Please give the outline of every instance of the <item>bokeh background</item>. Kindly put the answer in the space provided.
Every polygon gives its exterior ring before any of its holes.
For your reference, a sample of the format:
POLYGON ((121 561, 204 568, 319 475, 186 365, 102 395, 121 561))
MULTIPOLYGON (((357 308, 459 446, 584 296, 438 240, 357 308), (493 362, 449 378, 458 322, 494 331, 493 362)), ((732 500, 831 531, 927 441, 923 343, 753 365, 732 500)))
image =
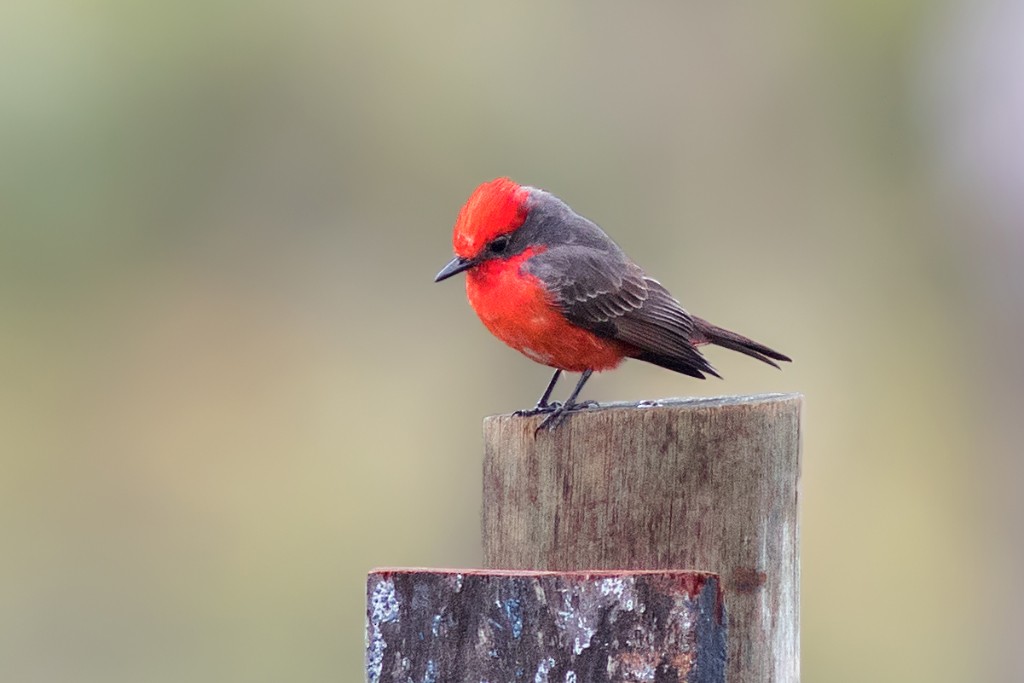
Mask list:
POLYGON ((782 373, 723 350, 708 353, 726 380, 702 383, 636 362, 590 382, 587 396, 602 400, 789 390, 806 394, 803 494, 803 673, 806 681, 1021 681, 1022 465, 1024 360, 1024 3, 999 0, 705 3, 131 2, 5 1, 0 12, 0 675, 3 681, 362 681, 364 573, 376 565, 477 565, 481 417, 533 404, 549 373, 492 340, 468 308, 460 282, 430 282, 450 256, 450 230, 459 206, 478 183, 502 174, 553 191, 606 229, 694 312, 762 340, 796 358, 782 373))

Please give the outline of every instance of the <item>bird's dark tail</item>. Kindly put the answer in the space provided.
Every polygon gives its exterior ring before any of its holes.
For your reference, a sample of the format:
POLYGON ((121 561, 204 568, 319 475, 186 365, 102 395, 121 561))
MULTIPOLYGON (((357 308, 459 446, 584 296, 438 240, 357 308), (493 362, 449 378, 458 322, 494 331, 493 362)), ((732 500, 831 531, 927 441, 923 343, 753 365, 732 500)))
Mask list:
POLYGON ((707 343, 730 349, 752 357, 778 368, 776 361, 791 362, 790 358, 764 345, 738 334, 716 326, 700 318, 693 316, 696 335, 692 342, 699 345, 707 343))

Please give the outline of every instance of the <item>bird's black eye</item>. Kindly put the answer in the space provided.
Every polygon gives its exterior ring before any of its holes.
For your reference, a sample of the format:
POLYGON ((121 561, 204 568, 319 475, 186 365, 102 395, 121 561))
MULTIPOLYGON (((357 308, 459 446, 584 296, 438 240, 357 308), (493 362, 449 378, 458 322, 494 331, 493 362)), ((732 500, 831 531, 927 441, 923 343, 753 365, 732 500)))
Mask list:
POLYGON ((489 248, 492 253, 500 254, 505 251, 509 244, 511 238, 507 235, 501 235, 493 239, 489 244, 489 248))

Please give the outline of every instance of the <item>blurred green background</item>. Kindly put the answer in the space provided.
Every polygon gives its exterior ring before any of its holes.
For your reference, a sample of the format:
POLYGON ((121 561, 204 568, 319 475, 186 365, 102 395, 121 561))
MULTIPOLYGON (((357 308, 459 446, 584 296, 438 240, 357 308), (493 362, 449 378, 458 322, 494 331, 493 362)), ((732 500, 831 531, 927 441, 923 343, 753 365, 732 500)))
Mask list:
POLYGON ((480 418, 533 404, 549 374, 491 338, 468 308, 460 282, 430 282, 450 256, 450 229, 460 205, 478 183, 502 174, 550 190, 604 227, 691 310, 795 357, 781 373, 724 350, 708 352, 726 380, 701 382, 635 362, 589 383, 587 397, 603 400, 792 390, 806 394, 803 502, 803 670, 805 681, 1024 681, 1021 657, 1021 464, 1024 307, 1024 13, 1019 2, 965 1, 634 3, 75 2, 6 0, 0 13, 0 681, 362 681, 364 573, 376 565, 478 565, 480 418))

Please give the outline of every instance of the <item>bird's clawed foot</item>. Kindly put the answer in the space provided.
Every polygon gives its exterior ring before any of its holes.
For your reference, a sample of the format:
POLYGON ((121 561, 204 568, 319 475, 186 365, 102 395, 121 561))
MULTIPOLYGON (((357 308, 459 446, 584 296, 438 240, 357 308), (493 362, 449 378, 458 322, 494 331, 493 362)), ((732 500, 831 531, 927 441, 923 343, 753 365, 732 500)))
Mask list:
POLYGON ((563 406, 558 402, 546 402, 544 403, 538 403, 533 409, 524 409, 515 411, 512 415, 518 417, 527 417, 545 413, 550 413, 556 411, 563 406))
POLYGON ((533 408, 517 411, 511 415, 513 415, 518 418, 526 418, 544 413, 553 413, 562 407, 562 404, 555 400, 554 400, 549 403, 539 403, 533 408))
POLYGON ((560 425, 570 413, 597 408, 599 404, 595 401, 587 401, 568 404, 559 406, 539 424, 534 433, 536 434, 543 430, 552 431, 560 425))

